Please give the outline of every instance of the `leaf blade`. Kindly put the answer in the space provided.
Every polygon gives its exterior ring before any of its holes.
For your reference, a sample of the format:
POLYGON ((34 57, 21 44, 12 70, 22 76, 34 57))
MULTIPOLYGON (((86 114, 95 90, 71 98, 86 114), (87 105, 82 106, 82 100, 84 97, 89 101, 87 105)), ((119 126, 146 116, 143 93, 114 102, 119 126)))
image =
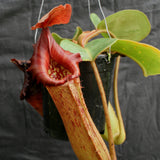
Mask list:
POLYGON ((60 43, 63 39, 66 39, 61 37, 61 36, 54 32, 52 32, 52 36, 59 45, 60 43))
POLYGON ((133 41, 129 40, 120 40, 120 39, 116 41, 117 42, 113 44, 111 49, 114 51, 129 57, 130 58, 136 62, 140 66, 143 71, 145 77, 152 75, 155 75, 160 74, 160 50, 150 45, 133 41))
POLYGON ((108 48, 114 43, 118 40, 117 39, 101 38, 99 39, 97 39, 93 40, 85 45, 85 48, 84 48, 77 44, 73 43, 73 42, 66 39, 61 41, 60 46, 65 50, 69 51, 73 53, 80 53, 81 57, 83 61, 91 61, 95 60, 97 56, 108 48))
POLYGON ((90 16, 91 21, 96 29, 98 25, 101 21, 101 20, 98 16, 97 14, 93 13, 91 13, 90 16))
MULTIPOLYGON (((117 37, 115 38, 124 39, 128 39, 137 41, 141 41, 143 39, 150 33, 151 27, 150 23, 147 17, 143 12, 136 10, 124 10, 117 12, 107 17, 106 19, 108 26, 109 31, 115 35, 117 37)), ((97 29, 105 29, 105 23, 103 19, 98 25, 97 29)))
POLYGON ((72 53, 80 53, 81 57, 83 61, 92 61, 92 57, 88 54, 84 48, 77 44, 76 44, 69 40, 62 40, 60 44, 60 45, 63 49, 71 52, 72 53))
MULTIPOLYGON (((109 100, 108 106, 109 116, 110 117, 112 132, 113 134, 114 144, 116 140, 119 136, 120 134, 120 129, 118 119, 116 114, 109 100)), ((105 130, 103 134, 101 135, 104 140, 108 141, 108 135, 107 126, 105 123, 105 130)))
POLYGON ((114 44, 117 40, 118 39, 110 38, 101 38, 93 40, 85 45, 85 49, 91 56, 94 61, 98 55, 114 44))
POLYGON ((82 30, 79 26, 75 28, 77 29, 76 30, 72 39, 73 40, 77 41, 78 39, 78 38, 83 31, 82 30))

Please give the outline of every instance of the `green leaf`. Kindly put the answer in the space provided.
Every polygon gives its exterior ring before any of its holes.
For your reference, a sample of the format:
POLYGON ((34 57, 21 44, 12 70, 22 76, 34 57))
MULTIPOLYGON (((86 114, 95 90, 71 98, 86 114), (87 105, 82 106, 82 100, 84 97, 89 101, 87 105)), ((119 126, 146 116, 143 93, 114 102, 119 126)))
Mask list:
POLYGON ((114 44, 117 40, 118 39, 110 38, 99 38, 101 39, 96 39, 91 41, 85 45, 85 48, 88 54, 90 54, 92 58, 92 60, 95 60, 98 55, 103 52, 108 48, 114 44))
MULTIPOLYGON (((106 19, 108 26, 109 31, 117 38, 122 39, 128 39, 138 41, 140 41, 146 37, 149 33, 151 29, 151 26, 149 21, 147 17, 143 12, 136 10, 123 10, 118 12, 117 12, 107 17, 106 19)), ((103 19, 98 25, 97 29, 105 29, 105 22, 103 19)))
POLYGON ((80 27, 76 27, 76 30, 72 39, 72 40, 76 40, 77 41, 80 34, 83 32, 81 28, 80 27))
POLYGON ((73 41, 66 40, 62 40, 60 44, 61 47, 65 50, 67 50, 73 53, 80 53, 83 60, 84 61, 91 61, 95 60, 97 56, 108 48, 118 40, 116 39, 100 38, 101 39, 96 39, 91 41, 85 45, 85 47, 84 48, 79 45, 72 42, 73 41))
POLYGON ((63 38, 59 35, 57 33, 53 32, 52 35, 52 36, 57 43, 60 44, 60 42, 65 38, 63 38))
MULTIPOLYGON (((114 143, 119 136, 120 134, 120 131, 118 119, 114 110, 110 102, 109 102, 108 106, 108 110, 110 119, 111 125, 113 135, 114 143)), ((101 134, 102 138, 106 140, 107 142, 108 140, 108 133, 106 123, 105 125, 105 129, 104 134, 101 134)))
POLYGON ((91 16, 90 17, 91 21, 95 27, 96 29, 98 25, 101 21, 101 20, 98 16, 97 14, 93 13, 89 15, 91 16))
POLYGON ((84 61, 92 61, 92 57, 88 54, 84 48, 79 45, 72 42, 73 41, 66 40, 62 40, 64 41, 61 41, 60 45, 63 49, 71 52, 72 53, 80 53, 83 60, 84 61))
POLYGON ((115 51, 123 55, 127 56, 133 60, 137 63, 138 63, 141 68, 142 68, 144 75, 144 76, 148 76, 153 75, 160 74, 160 50, 150 45, 133 41, 129 40, 117 40, 116 43, 113 44, 111 48, 112 51, 115 51))
MULTIPOLYGON (((119 119, 114 110, 110 102, 108 104, 108 110, 110 119, 112 132, 113 134, 114 144, 118 145, 122 144, 125 140, 126 135, 125 132, 124 128, 121 128, 121 124, 120 123, 122 122, 119 122, 119 119)), ((103 134, 101 134, 102 138, 106 140, 107 142, 108 140, 108 133, 107 126, 105 123, 105 130, 103 134)))

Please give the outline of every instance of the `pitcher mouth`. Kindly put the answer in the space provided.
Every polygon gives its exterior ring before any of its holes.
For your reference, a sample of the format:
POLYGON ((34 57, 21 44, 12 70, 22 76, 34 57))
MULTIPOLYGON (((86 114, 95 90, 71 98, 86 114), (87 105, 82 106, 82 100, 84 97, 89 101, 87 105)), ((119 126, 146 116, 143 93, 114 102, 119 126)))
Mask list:
POLYGON ((68 81, 78 77, 80 74, 79 65, 77 64, 82 61, 81 57, 79 53, 74 54, 68 51, 66 51, 59 46, 53 38, 49 30, 49 28, 43 28, 39 39, 35 45, 34 46, 34 52, 32 57, 31 58, 31 65, 28 70, 28 71, 32 72, 33 76, 33 78, 36 78, 38 83, 39 82, 45 85, 59 85, 63 84, 68 81))

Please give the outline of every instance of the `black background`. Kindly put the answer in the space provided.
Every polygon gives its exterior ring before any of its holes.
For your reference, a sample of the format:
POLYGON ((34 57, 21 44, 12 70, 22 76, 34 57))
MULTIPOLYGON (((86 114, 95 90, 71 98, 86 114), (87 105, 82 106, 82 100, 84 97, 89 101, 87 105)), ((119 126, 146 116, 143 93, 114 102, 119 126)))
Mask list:
MULTIPOLYGON (((37 19, 41 1, 39 0, 0 0, 0 86, 0 160, 75 160, 77 159, 74 154, 69 143, 64 141, 56 140, 48 136, 44 131, 43 120, 34 109, 25 102, 19 100, 19 95, 23 81, 23 73, 18 70, 10 61, 11 58, 24 59, 26 60, 30 58, 33 52, 32 45, 34 41, 34 31, 30 31, 30 27, 37 22, 37 19)), ((154 76, 146 78, 143 76, 142 71, 138 65, 127 57, 121 59, 119 75, 119 97, 126 130, 127 138, 124 144, 116 147, 118 160, 160 160, 160 116, 159 118, 160 110, 160 97, 159 99, 160 91, 160 76, 154 76)), ((152 30, 149 36, 143 41, 152 45, 160 49, 159 45, 160 43, 160 0, 101 0, 104 12, 106 16, 123 9, 138 9, 146 13, 151 23, 152 30)), ((87 0, 45 0, 42 16, 52 8, 60 4, 69 3, 72 5, 73 9, 72 17, 70 23, 66 25, 54 26, 51 29, 64 37, 72 37, 77 25, 81 26, 85 31, 93 28, 88 16, 88 5, 87 0)), ((102 18, 98 5, 97 0, 91 0, 91 12, 95 12, 102 18)))

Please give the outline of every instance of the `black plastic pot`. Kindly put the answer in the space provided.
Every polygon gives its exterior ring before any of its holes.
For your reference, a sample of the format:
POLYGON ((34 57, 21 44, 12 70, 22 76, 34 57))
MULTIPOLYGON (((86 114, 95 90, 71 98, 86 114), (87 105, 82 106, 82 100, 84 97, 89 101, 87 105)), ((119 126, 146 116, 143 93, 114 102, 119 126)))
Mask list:
MULTIPOLYGON (((96 126, 100 133, 104 133, 105 119, 104 112, 98 87, 95 78, 92 67, 91 68, 90 62, 81 62, 80 65, 81 76, 80 76, 82 88, 83 93, 86 104, 90 114, 96 126)), ((45 127, 46 125, 46 130, 49 134, 51 136, 57 139, 66 140, 68 139, 65 130, 63 123, 59 114, 50 96, 44 87, 43 98, 44 117, 45 127)), ((112 73, 114 65, 114 62, 116 55, 113 55, 109 64, 107 61, 107 55, 100 54, 96 60, 96 63, 102 80, 106 95, 107 100, 109 99, 110 87, 111 87, 112 73)))

